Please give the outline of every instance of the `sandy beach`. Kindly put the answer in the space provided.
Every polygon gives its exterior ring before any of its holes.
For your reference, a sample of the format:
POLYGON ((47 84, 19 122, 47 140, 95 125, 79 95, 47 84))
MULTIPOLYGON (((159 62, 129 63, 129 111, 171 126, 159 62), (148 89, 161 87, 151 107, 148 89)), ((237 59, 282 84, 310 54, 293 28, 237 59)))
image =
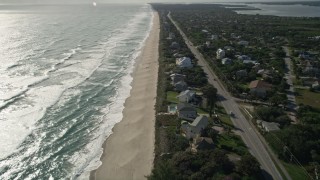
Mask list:
POLYGON ((160 29, 158 13, 154 12, 153 26, 149 36, 146 41, 145 46, 140 56, 137 61, 133 75, 132 90, 131 88, 130 96, 126 101, 122 121, 113 128, 113 133, 106 141, 104 145, 104 153, 101 159, 102 164, 97 170, 92 172, 90 179, 103 180, 116 180, 145 179, 145 176, 150 174, 153 166, 154 152, 154 146, 155 136, 154 138, 155 112, 154 107, 156 99, 156 94, 158 70, 158 51, 159 33, 160 29))

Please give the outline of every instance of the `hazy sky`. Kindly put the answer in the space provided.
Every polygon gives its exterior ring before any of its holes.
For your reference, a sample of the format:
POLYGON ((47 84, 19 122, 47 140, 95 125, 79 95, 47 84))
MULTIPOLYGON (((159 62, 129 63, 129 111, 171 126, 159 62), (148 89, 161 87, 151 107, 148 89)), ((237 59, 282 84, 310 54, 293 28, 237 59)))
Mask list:
POLYGON ((24 3, 28 4, 39 3, 65 3, 91 3, 94 1, 98 3, 139 3, 158 2, 171 2, 169 3, 177 2, 181 3, 198 2, 198 3, 205 2, 271 2, 269 1, 277 2, 281 2, 300 1, 319 1, 317 0, 0 0, 0 4, 15 3, 24 3))

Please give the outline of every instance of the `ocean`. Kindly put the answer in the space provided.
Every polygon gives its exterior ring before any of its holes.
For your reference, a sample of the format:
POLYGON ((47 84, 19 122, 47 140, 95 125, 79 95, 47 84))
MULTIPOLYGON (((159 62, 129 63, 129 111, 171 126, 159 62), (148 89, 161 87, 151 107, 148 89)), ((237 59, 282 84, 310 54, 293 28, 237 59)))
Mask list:
POLYGON ((115 124, 121 121, 125 100, 130 94, 132 78, 131 76, 136 60, 151 29, 153 16, 150 5, 117 5, 105 4, 59 5, 32 5, 0 5, 0 138, 0 179, 60 179, 88 179, 89 173, 100 165, 100 158, 103 152, 102 145, 106 138, 110 135, 115 124))

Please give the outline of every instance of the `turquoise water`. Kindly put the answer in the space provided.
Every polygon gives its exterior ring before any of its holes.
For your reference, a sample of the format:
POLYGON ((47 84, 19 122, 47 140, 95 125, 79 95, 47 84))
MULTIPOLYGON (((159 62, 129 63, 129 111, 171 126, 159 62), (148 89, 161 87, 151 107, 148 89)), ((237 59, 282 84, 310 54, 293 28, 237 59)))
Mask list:
POLYGON ((130 74, 133 68, 135 60, 150 30, 152 17, 152 11, 148 5, 108 5, 99 4, 95 7, 89 4, 87 5, 0 5, 0 12, 0 136, 0 179, 86 179, 90 170, 97 168, 102 151, 101 146, 105 139, 112 133, 111 128, 122 119, 123 103, 129 95, 132 78, 130 74))

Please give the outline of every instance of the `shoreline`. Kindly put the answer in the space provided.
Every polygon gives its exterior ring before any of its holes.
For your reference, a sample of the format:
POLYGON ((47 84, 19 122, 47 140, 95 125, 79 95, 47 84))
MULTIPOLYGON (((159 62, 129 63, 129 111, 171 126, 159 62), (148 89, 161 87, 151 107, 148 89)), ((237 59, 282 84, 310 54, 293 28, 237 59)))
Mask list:
POLYGON ((153 168, 155 137, 155 106, 157 91, 158 67, 158 51, 160 30, 158 13, 153 10, 153 26, 147 39, 140 55, 137 59, 132 76, 133 76, 132 87, 130 92, 130 96, 126 99, 123 112, 123 120, 114 126, 112 134, 106 140, 103 144, 103 153, 100 159, 102 164, 99 168, 90 172, 90 180, 111 179, 142 179, 151 174, 152 166, 153 168))

